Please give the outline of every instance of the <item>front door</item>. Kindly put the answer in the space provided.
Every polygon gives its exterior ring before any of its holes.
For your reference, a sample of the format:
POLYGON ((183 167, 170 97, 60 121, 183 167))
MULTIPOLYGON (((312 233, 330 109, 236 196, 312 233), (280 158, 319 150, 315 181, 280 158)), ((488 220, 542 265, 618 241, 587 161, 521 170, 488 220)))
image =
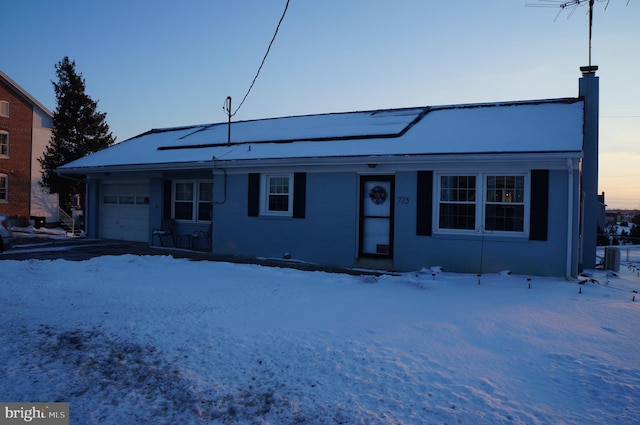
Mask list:
POLYGON ((359 256, 390 259, 393 255, 393 233, 394 193, 394 176, 360 176, 360 183, 359 256))

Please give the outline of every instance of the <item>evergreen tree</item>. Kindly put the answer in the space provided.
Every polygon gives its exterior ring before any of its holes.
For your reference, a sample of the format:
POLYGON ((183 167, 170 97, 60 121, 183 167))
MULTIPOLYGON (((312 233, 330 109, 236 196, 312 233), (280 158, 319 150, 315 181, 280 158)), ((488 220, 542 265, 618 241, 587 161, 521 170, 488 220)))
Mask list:
POLYGON ((75 61, 71 61, 65 56, 63 60, 57 63, 55 67, 58 81, 52 82, 55 91, 57 104, 53 119, 52 137, 42 157, 37 159, 43 168, 41 184, 50 193, 57 193, 60 197, 61 206, 68 205, 71 195, 84 194, 84 183, 61 177, 56 173, 56 169, 65 164, 112 145, 115 141, 106 122, 106 113, 97 112, 97 102, 91 99, 85 92, 85 82, 81 74, 77 73, 75 69, 75 61))
POLYGON ((635 225, 631 230, 630 232, 631 240, 632 244, 640 244, 640 214, 638 214, 634 216, 633 220, 632 220, 635 225))

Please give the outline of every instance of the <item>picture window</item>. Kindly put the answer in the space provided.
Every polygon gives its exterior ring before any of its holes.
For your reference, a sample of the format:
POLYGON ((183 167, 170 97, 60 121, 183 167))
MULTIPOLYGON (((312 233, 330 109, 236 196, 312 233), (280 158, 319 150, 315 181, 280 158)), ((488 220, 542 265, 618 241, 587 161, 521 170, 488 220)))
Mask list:
POLYGON ((527 227, 528 216, 527 212, 528 194, 526 182, 529 175, 519 174, 499 174, 480 173, 465 175, 440 175, 437 181, 437 204, 436 227, 439 231, 446 232, 468 233, 473 232, 487 232, 509 234, 524 234, 527 227))

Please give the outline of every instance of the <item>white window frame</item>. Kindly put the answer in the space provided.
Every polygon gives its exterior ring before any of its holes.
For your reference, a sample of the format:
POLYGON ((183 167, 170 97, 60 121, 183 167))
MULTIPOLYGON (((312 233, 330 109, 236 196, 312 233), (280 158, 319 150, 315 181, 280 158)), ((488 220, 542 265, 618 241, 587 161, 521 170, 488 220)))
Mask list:
POLYGON ((443 234, 454 234, 467 235, 480 233, 504 236, 519 237, 528 237, 529 233, 530 219, 530 172, 514 172, 496 171, 494 172, 478 172, 474 173, 464 172, 450 172, 436 173, 434 195, 434 209, 433 213, 434 227, 434 233, 443 234), (497 203, 487 201, 487 183, 488 177, 503 177, 501 176, 516 177, 524 177, 524 193, 522 202, 513 203, 513 205, 523 205, 523 227, 522 231, 489 230, 485 229, 486 207, 488 205, 497 203), (440 227, 440 213, 441 203, 448 203, 441 201, 442 176, 476 176, 475 221, 475 229, 452 229, 440 227))
POLYGON ((4 184, 2 188, 1 186, 0 189, 3 193, 4 191, 4 197, 0 197, 0 203, 8 203, 9 193, 9 178, 7 174, 0 173, 0 182, 4 180, 4 184))
POLYGON ((266 216, 293 217, 293 205, 294 183, 294 175, 291 173, 268 173, 266 174, 261 174, 261 179, 260 214, 266 216), (284 193, 270 193, 271 185, 271 180, 278 178, 288 178, 287 197, 287 211, 273 210, 269 210, 269 200, 270 196, 275 196, 284 195, 284 193))
POLYGON ((10 117, 10 104, 9 102, 4 100, 0 100, 0 117, 10 117))
POLYGON ((496 173, 490 174, 484 174, 484 197, 483 212, 484 216, 483 221, 483 225, 488 232, 504 234, 528 234, 527 227, 528 223, 527 219, 528 215, 527 211, 529 210, 527 201, 528 199, 528 180, 526 175, 522 173, 500 174, 496 173), (522 231, 512 230, 499 230, 486 228, 487 208, 490 205, 509 207, 522 207, 522 231), (502 192, 503 201, 488 200, 488 181, 489 177, 510 177, 519 178, 523 178, 522 197, 519 201, 515 191, 519 188, 515 185, 513 192, 504 186, 495 188, 497 194, 502 192), (511 201, 503 200, 511 198, 511 201))
MULTIPOLYGON (((171 200, 172 216, 175 220, 185 222, 204 222, 208 223, 212 220, 198 220, 199 204, 202 202, 209 202, 200 200, 200 184, 209 184, 214 185, 212 180, 199 180, 181 179, 172 181, 172 198, 171 200), (175 187, 179 184, 186 184, 193 184, 193 198, 189 201, 177 201, 176 196, 177 192, 175 187), (180 218, 176 218, 176 202, 191 202, 192 206, 191 217, 190 219, 180 218)), ((213 192, 213 185, 212 189, 213 192)))
MULTIPOLYGON (((198 180, 196 185, 197 189, 195 205, 195 210, 194 212, 196 221, 201 222, 209 222, 212 220, 202 220, 199 218, 200 204, 203 203, 209 203, 211 210, 213 206, 213 180, 198 180), (209 192, 209 200, 202 200, 201 193, 201 187, 204 183, 212 186, 209 192)), ((210 215, 213 213, 210 211, 210 215)))
POLYGON ((2 153, 0 149, 0 157, 4 158, 8 158, 10 155, 10 136, 8 132, 0 130, 0 135, 2 135, 6 136, 6 153, 2 153))
POLYGON ((478 203, 479 192, 478 183, 480 177, 474 173, 443 173, 437 175, 437 187, 435 193, 434 192, 436 209, 434 214, 436 222, 435 228, 442 232, 453 233, 466 233, 475 232, 478 227, 479 220, 478 213, 479 206, 478 203), (440 228, 440 215, 441 203, 447 204, 470 205, 475 205, 474 228, 472 229, 446 228, 440 228), (475 177, 476 185, 474 189, 475 193, 475 201, 455 201, 453 200, 441 201, 442 184, 442 177, 475 177))

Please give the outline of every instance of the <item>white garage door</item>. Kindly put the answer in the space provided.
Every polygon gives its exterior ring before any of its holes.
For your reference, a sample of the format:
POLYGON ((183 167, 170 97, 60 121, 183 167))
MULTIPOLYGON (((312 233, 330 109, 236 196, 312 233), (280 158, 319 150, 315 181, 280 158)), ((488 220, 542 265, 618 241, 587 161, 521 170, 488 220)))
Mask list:
POLYGON ((132 183, 105 184, 101 185, 102 200, 101 198, 100 233, 102 238, 146 242, 149 237, 149 183, 130 182, 132 183))

